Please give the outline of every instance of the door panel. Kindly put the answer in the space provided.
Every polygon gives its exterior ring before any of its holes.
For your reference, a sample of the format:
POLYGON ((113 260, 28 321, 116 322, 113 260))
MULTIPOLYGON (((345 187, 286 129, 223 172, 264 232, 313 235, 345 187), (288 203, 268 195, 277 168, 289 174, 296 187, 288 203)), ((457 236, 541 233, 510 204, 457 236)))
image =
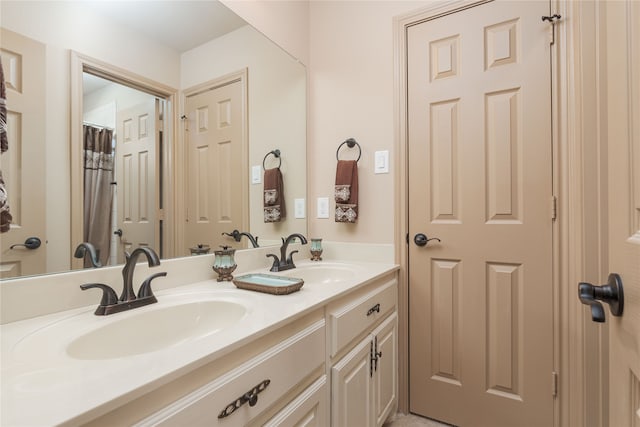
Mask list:
POLYGON ((116 135, 117 139, 116 154, 117 163, 116 170, 117 175, 118 225, 124 232, 120 238, 121 249, 118 253, 118 263, 124 262, 124 251, 129 252, 139 246, 149 246, 160 252, 158 236, 157 212, 156 173, 159 169, 156 158, 157 146, 157 134, 158 100, 151 98, 149 101, 131 108, 119 110, 117 114, 117 126, 116 135))
POLYGON ((235 81, 228 84, 198 93, 187 97, 186 108, 188 119, 186 137, 188 149, 187 206, 187 223, 185 229, 185 249, 200 244, 207 244, 215 248, 227 242, 222 236, 222 232, 230 232, 235 229, 246 229, 243 219, 243 210, 248 203, 243 192, 233 191, 233 183, 242 182, 244 169, 235 166, 243 163, 243 140, 244 118, 243 85, 242 81, 235 81))
POLYGON ((614 317, 606 313, 610 334, 610 391, 609 410, 611 426, 640 426, 640 29, 640 3, 628 0, 619 2, 606 2, 607 24, 607 63, 609 186, 609 255, 610 271, 620 274, 624 285, 624 311, 622 317, 614 317))
POLYGON ((332 403, 331 413, 333 426, 349 427, 354 426, 370 426, 375 425, 371 394, 372 390, 371 383, 371 368, 372 337, 368 336, 356 346, 356 347, 331 368, 332 374, 332 391, 331 395, 332 403))
POLYGON ((397 368, 398 364, 397 359, 397 315, 394 313, 372 332, 374 343, 374 351, 378 353, 377 360, 374 361, 373 386, 373 392, 376 426, 379 427, 383 425, 393 410, 397 395, 397 368))
POLYGON ((0 278, 4 279, 26 275, 40 274, 46 272, 46 240, 45 177, 46 156, 45 107, 42 96, 46 92, 45 59, 45 45, 8 30, 1 29, 1 55, 7 90, 7 131, 9 148, 1 157, 1 170, 5 181, 8 194, 10 211, 13 217, 10 232, 0 234, 2 257, 0 264, 0 278), (24 243, 31 236, 40 238, 43 243, 38 249, 31 250, 23 248, 10 249, 11 245, 24 243))
POLYGON ((461 426, 532 426, 553 424, 552 373, 553 369, 552 252, 552 143, 550 137, 550 73, 549 26, 539 19, 549 11, 548 2, 492 2, 482 4, 408 28, 409 236, 421 233, 442 239, 423 246, 409 244, 410 408, 413 412, 461 426))

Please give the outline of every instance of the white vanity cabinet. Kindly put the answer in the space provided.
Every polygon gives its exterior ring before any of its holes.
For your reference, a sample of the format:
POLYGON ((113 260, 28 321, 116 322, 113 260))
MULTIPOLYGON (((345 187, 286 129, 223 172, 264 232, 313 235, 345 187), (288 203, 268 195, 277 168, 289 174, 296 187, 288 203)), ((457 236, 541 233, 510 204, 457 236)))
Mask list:
POLYGON ((317 420, 315 424, 311 422, 301 425, 325 425, 328 414, 325 367, 326 351, 326 332, 324 311, 321 309, 278 328, 274 331, 233 351, 222 357, 184 375, 86 424, 86 427, 143 426, 166 426, 187 427, 212 426, 287 425, 300 425, 291 421, 306 419, 317 420))
POLYGON ((86 423, 86 427, 125 426, 237 426, 380 427, 397 406, 397 274, 394 269, 338 297, 334 297, 318 304, 308 313, 280 324, 258 338, 245 342, 216 359, 174 375, 172 379, 150 392, 129 398, 103 415, 86 423))
POLYGON ((330 325, 331 359, 333 363, 331 367, 331 422, 334 427, 367 426, 381 426, 397 404, 397 282, 394 277, 372 288, 367 288, 365 292, 338 302, 329 309, 328 321, 330 325))
POLYGON ((324 319, 321 319, 240 365, 138 423, 137 426, 245 426, 264 411, 276 403, 292 389, 324 364, 324 319))

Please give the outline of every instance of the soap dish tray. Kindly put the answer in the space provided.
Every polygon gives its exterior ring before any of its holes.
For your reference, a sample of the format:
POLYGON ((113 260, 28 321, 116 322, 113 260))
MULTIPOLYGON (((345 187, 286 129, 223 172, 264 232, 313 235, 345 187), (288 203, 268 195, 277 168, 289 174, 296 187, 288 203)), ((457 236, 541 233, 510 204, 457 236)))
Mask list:
POLYGON ((283 295, 292 293, 297 291, 303 286, 304 282, 303 279, 258 273, 256 274, 249 274, 237 277, 233 279, 233 282, 238 288, 277 295, 283 295))

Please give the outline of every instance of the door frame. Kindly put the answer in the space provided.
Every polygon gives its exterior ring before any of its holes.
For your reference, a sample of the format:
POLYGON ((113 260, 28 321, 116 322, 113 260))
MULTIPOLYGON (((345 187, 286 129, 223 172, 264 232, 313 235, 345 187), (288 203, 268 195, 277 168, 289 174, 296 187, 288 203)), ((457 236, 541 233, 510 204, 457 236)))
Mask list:
MULTIPOLYGON (((601 157, 602 142, 600 128, 585 109, 593 99, 586 99, 597 82, 600 49, 593 58, 585 57, 594 44, 588 44, 598 32, 598 27, 583 24, 590 16, 601 24, 600 5, 562 0, 550 0, 550 14, 560 14, 562 18, 555 25, 555 38, 551 48, 551 83, 553 90, 551 100, 553 151, 553 189, 556 199, 556 219, 553 225, 553 264, 554 362, 557 396, 554 400, 554 425, 586 425, 587 418, 593 426, 605 425, 608 418, 607 334, 606 328, 598 328, 586 319, 584 308, 578 301, 575 284, 590 278, 597 282, 607 268, 606 245, 606 215, 602 209, 602 200, 606 198, 606 189, 600 176, 595 180, 598 190, 595 196, 584 192, 593 185, 586 173, 595 166, 599 172, 606 159, 601 157), (599 372, 591 381, 586 392, 586 373, 592 367, 599 372), (591 142, 585 139, 594 126, 598 132, 591 142), (596 236, 587 241, 586 236, 592 236, 594 224, 597 228, 596 236)), ((404 237, 408 232, 408 172, 406 34, 409 26, 491 1, 445 0, 394 18, 394 97, 395 201, 397 208, 394 227, 395 239, 395 260, 399 265, 399 411, 407 413, 409 409, 408 244, 404 237)), ((550 393, 553 385, 550 377, 550 393)), ((593 92, 599 94, 597 87, 593 92)))
MULTIPOLYGON (((163 184, 162 195, 164 202, 162 211, 157 214, 157 221, 162 220, 163 228, 162 252, 165 258, 173 257, 176 252, 175 236, 176 232, 175 212, 177 208, 174 188, 177 188, 175 183, 176 165, 174 161, 177 143, 175 104, 177 98, 178 90, 123 69, 71 50, 71 139, 70 148, 71 170, 71 248, 83 241, 83 198, 84 190, 83 167, 83 133, 82 129, 83 117, 83 72, 87 71, 104 78, 148 93, 166 100, 166 107, 163 113, 162 128, 164 136, 162 158, 164 158, 162 172, 163 184)), ((83 260, 71 257, 71 269, 83 269, 83 260)))

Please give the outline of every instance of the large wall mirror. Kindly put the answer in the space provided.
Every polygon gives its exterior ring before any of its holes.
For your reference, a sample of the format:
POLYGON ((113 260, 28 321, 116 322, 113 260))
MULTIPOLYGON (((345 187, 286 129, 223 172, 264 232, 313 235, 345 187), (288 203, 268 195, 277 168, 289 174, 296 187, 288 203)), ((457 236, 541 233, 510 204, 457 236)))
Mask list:
POLYGON ((260 246, 280 244, 280 238, 294 232, 307 233, 306 213, 294 206, 306 206, 306 70, 302 64, 218 1, 4 1, 0 3, 1 53, 7 88, 9 150, 1 155, 1 170, 6 183, 14 222, 9 232, 0 234, 2 248, 1 279, 91 267, 89 262, 72 257, 77 245, 87 240, 88 224, 102 215, 100 233, 108 249, 101 254, 102 265, 122 264, 124 251, 138 245, 150 245, 166 258, 188 256, 199 244, 214 249, 223 244, 240 249, 252 248, 252 242, 244 237, 238 242, 222 232, 244 231, 256 237, 260 246), (265 219, 264 171, 279 166, 283 179, 285 216, 275 223, 265 219), (31 237, 40 238, 41 246, 32 250, 23 245, 31 237), (102 199, 92 194, 92 187, 101 188, 102 199), (139 142, 146 134, 152 142, 139 142))

